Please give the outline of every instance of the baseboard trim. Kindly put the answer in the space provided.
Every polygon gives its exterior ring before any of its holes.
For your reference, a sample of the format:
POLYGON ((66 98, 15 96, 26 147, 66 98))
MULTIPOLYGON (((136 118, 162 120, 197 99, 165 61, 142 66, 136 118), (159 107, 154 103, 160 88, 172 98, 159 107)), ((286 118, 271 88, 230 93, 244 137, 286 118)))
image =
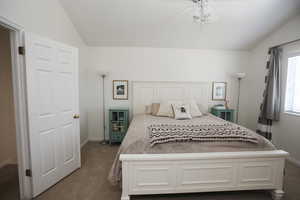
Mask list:
POLYGON ((100 138, 99 138, 89 138, 89 141, 96 142, 100 142, 104 140, 100 138))
POLYGON ((87 139, 82 142, 80 146, 81 146, 81 148, 86 145, 89 141, 88 137, 87 139))
POLYGON ((3 160, 5 161, 0 162, 0 168, 1 168, 8 164, 8 160, 3 160))
POLYGON ((15 162, 14 159, 8 159, 6 160, 5 160, 1 162, 0 163, 0 168, 1 168, 9 164, 17 164, 16 160, 15 162))
POLYGON ((299 167, 300 167, 300 161, 290 156, 287 158, 288 161, 294 164, 299 167))

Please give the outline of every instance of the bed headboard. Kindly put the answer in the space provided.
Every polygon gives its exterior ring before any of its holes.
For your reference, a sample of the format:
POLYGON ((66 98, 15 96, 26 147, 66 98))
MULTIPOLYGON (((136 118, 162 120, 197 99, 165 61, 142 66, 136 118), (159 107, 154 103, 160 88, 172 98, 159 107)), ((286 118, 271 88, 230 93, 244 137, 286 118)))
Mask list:
POLYGON ((211 102, 210 103, 211 95, 211 84, 208 82, 167 82, 145 81, 134 81, 132 86, 133 90, 133 98, 132 102, 133 114, 138 114, 145 113, 147 105, 151 105, 151 103, 173 100, 185 100, 192 99, 196 100, 197 104, 199 104, 202 112, 207 112, 210 106, 211 102))

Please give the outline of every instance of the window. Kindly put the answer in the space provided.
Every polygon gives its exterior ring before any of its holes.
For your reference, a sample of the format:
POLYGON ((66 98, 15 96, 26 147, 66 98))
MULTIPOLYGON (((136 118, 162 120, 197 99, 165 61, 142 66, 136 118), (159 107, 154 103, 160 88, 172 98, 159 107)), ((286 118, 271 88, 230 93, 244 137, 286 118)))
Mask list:
POLYGON ((291 113, 300 114, 300 53, 288 57, 287 79, 286 93, 285 108, 285 112, 291 113))

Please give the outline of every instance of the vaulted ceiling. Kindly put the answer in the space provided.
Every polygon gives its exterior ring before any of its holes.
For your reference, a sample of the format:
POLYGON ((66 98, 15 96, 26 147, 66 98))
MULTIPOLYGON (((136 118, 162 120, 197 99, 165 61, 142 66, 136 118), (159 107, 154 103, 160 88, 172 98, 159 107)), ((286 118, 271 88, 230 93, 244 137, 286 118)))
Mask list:
POLYGON ((91 46, 140 46, 155 47, 178 48, 201 48, 239 50, 249 50, 266 36, 285 22, 290 18, 300 12, 300 0, 211 0, 213 8, 219 19, 216 23, 202 25, 194 23, 192 19, 193 12, 189 9, 193 5, 191 0, 60 0, 63 6, 80 34, 86 43, 91 46))

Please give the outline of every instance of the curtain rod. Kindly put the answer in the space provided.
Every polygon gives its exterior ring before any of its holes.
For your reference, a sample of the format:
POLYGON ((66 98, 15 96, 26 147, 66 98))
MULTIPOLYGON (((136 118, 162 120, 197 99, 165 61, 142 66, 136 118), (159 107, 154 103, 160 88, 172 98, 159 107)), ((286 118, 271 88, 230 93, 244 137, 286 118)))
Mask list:
POLYGON ((282 43, 278 45, 273 46, 268 49, 270 49, 282 46, 290 44, 296 42, 300 41, 300 37, 299 39, 293 40, 288 42, 282 43))

